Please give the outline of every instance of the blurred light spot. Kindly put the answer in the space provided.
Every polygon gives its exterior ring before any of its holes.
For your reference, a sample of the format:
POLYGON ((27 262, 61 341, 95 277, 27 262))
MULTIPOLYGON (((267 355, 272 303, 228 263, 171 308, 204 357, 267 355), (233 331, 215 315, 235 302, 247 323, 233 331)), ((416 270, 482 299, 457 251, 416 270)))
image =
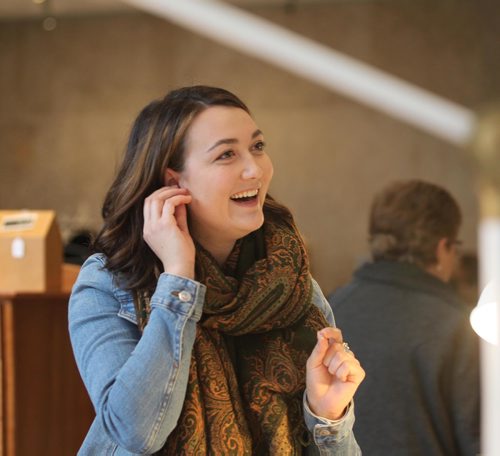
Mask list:
POLYGON ((49 16, 50 17, 46 17, 43 21, 43 26, 44 30, 48 31, 52 31, 56 28, 57 24, 57 20, 53 17, 49 16))

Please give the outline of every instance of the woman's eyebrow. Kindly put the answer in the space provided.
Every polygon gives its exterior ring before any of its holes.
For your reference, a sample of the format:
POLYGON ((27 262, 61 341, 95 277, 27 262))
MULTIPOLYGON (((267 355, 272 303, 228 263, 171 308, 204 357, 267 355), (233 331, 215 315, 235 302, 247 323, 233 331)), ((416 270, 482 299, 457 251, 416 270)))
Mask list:
MULTIPOLYGON (((217 141, 205 152, 209 152, 215 148, 223 144, 234 144, 239 142, 236 138, 225 138, 217 141)), ((261 130, 257 128, 251 136, 252 140, 253 139, 263 134, 261 130)))
POLYGON ((253 139, 258 136, 261 135, 263 135, 262 131, 259 129, 258 129, 253 133, 251 138, 253 139))
POLYGON ((222 139, 215 142, 206 152, 209 152, 215 148, 223 144, 233 144, 238 143, 238 140, 235 138, 228 138, 226 139, 222 139))

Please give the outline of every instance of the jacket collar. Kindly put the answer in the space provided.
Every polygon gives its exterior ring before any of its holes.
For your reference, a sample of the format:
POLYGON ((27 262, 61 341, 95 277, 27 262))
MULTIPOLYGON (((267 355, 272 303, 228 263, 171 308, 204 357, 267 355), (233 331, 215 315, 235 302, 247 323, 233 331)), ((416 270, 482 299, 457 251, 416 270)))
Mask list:
POLYGON ((413 290, 439 296, 443 299, 453 302, 456 304, 461 303, 459 296, 451 285, 440 280, 416 265, 405 262, 378 261, 365 263, 355 272, 354 276, 358 279, 390 284, 390 285, 413 290))

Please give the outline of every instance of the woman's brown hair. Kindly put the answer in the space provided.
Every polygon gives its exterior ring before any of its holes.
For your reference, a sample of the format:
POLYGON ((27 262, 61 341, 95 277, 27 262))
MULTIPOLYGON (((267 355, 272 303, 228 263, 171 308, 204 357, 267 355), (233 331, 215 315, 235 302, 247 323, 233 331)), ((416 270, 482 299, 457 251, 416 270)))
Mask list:
POLYGON ((458 205, 450 193, 443 188, 430 183, 418 180, 411 180, 393 183, 387 187, 375 197, 371 208, 369 228, 371 250, 374 260, 403 261, 414 263, 424 268, 436 262, 436 248, 440 239, 445 238, 450 242, 455 241, 461 222, 461 213, 458 205))
MULTIPOLYGON (((164 185, 164 173, 167 167, 181 172, 184 168, 184 145, 187 132, 193 120, 199 113, 212 106, 224 106, 242 109, 250 114, 248 107, 235 95, 224 89, 204 86, 193 86, 178 89, 169 93, 162 99, 153 101, 142 110, 133 124, 123 160, 115 179, 107 193, 102 210, 104 223, 93 244, 93 250, 106 254, 106 267, 120 277, 122 285, 136 296, 150 295, 154 291, 158 276, 162 269, 162 264, 143 239, 143 206, 145 198, 164 185)), ((288 209, 267 196, 264 209, 267 217, 279 217, 293 225, 293 221, 288 209)))

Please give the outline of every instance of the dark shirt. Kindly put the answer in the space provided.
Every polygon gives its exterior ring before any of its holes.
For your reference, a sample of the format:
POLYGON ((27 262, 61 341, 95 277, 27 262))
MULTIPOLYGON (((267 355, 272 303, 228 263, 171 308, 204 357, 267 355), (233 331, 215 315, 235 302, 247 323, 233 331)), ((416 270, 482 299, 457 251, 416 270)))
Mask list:
POLYGON ((363 454, 370 456, 426 456, 459 455, 474 456, 479 453, 479 359, 478 339, 470 327, 468 310, 451 287, 413 264, 390 262, 366 263, 356 271, 352 282, 328 296, 337 322, 346 340, 366 371, 366 377, 355 396, 356 420, 354 431, 363 454))

